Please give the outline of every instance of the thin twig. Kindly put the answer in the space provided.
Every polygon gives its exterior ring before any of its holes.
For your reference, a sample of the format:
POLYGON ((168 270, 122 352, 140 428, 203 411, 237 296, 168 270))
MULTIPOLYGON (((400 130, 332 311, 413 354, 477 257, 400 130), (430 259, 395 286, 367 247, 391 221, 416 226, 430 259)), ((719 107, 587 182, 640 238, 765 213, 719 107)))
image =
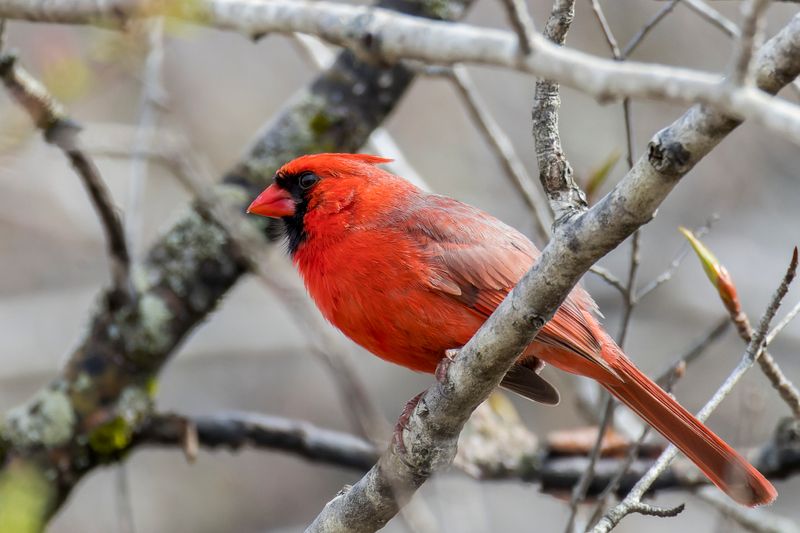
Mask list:
POLYGON ((680 0, 670 0, 668 4, 664 5, 634 36, 622 50, 622 56, 626 58, 630 56, 643 40, 646 35, 668 14, 671 12, 680 0))
POLYGON ((722 515, 734 521, 744 529, 754 533, 800 533, 800 529, 794 520, 775 515, 762 509, 756 509, 746 508, 736 504, 714 489, 709 487, 702 487, 694 493, 699 499, 712 506, 722 515))
POLYGON ((600 26, 614 58, 620 60, 622 57, 618 43, 609 25, 602 9, 598 1, 599 0, 589 0, 594 14, 600 26))
POLYGON ((765 344, 769 345, 778 334, 800 313, 800 301, 788 312, 784 318, 780 320, 778 324, 773 328, 767 336, 765 344))
POLYGON ((117 481, 115 485, 118 523, 118 533, 136 533, 129 476, 127 471, 128 465, 124 463, 120 463, 116 468, 115 476, 117 481))
POLYGON ((12 96, 28 113, 38 128, 42 130, 45 140, 61 149, 82 181, 97 214, 104 232, 110 266, 111 278, 113 289, 109 292, 108 307, 115 309, 127 302, 135 300, 134 289, 130 277, 130 255, 121 221, 113 204, 111 195, 94 163, 81 147, 78 133, 81 127, 68 117, 64 108, 47 90, 43 85, 18 64, 15 55, 5 55, 0 58, 0 75, 5 86, 12 96))
MULTIPOLYGON (((765 343, 765 348, 761 351, 757 360, 762 371, 790 409, 794 417, 800 419, 800 392, 786 376, 771 354, 767 351, 766 346, 772 337, 768 336, 765 343)), ((736 327, 738 333, 744 342, 748 343, 752 339, 753 329, 748 316, 742 309, 737 299, 734 306, 729 307, 730 319, 736 327)), ((779 324, 781 328, 789 322, 785 319, 779 324)), ((787 317, 790 321, 793 317, 791 311, 787 317)))
POLYGON ((478 93, 469 75, 463 66, 457 65, 450 72, 450 78, 457 89, 471 117, 479 129, 509 178, 527 204, 534 217, 537 233, 542 243, 548 242, 550 235, 550 226, 552 222, 549 209, 534 181, 527 172, 523 163, 514 149, 513 144, 489 111, 487 106, 478 93))
MULTIPOLYGON (((772 298, 760 322, 759 326, 748 345, 742 360, 697 415, 698 420, 705 421, 708 417, 730 393, 741 378, 753 365, 758 355, 762 351, 768 328, 783 298, 788 290, 789 285, 796 275, 797 263, 797 250, 795 249, 789 267, 778 288, 772 298)), ((608 511, 593 529, 591 533, 609 533, 624 517, 633 512, 637 512, 642 496, 658 477, 662 473, 666 470, 677 454, 677 448, 672 444, 661 455, 656 462, 618 505, 608 511)))
POLYGON ((134 254, 139 250, 144 220, 144 196, 147 184, 149 159, 141 155, 153 141, 153 135, 159 120, 160 108, 165 105, 166 93, 163 85, 164 39, 164 18, 158 17, 143 22, 147 44, 147 51, 142 74, 142 84, 139 108, 139 116, 130 165, 130 175, 126 219, 127 236, 134 254))
POLYGON ((739 34, 739 28, 735 23, 710 6, 702 0, 682 0, 683 4, 729 36, 738 38, 739 34))
MULTIPOLYGON (((655 380, 658 385, 663 387, 667 392, 671 392, 678 379, 683 376, 688 366, 708 350, 708 348, 720 339, 730 326, 730 322, 727 317, 723 317, 704 335, 697 341, 664 372, 655 380)), ((640 449, 651 428, 645 425, 639 437, 629 451, 619 469, 597 498, 594 510, 591 514, 588 523, 591 527, 601 516, 609 497, 617 492, 622 481, 631 466, 636 459, 640 449)))
POLYGON ((527 7, 524 0, 502 0, 505 6, 511 26, 518 35, 520 51, 525 55, 529 55, 532 50, 532 44, 533 40, 532 36, 535 31, 533 20, 527 7))
POLYGON ((625 297, 627 297, 627 290, 623 282, 607 269, 601 266, 595 265, 590 270, 590 272, 598 276, 611 286, 616 289, 625 297))
POLYGON ((595 466, 601 450, 605 434, 613 418, 614 404, 614 399, 608 396, 605 405, 601 422, 598 428, 598 435, 590 454, 588 467, 573 488, 571 495, 569 506, 569 516, 565 528, 565 533, 570 533, 573 531, 579 503, 583 501, 594 476, 595 466))
POLYGON ((763 37, 764 15, 771 0, 746 0, 742 5, 742 22, 739 36, 736 41, 735 48, 731 64, 730 82, 739 85, 752 85, 754 76, 752 66, 752 59, 755 51, 760 45, 763 37))
MULTIPOLYGON (((666 270, 657 276, 649 283, 639 290, 635 297, 638 302, 665 283, 670 281, 690 251, 691 248, 688 242, 684 242, 666 270)), ((708 233, 713 225, 719 218, 717 214, 713 214, 703 225, 693 230, 694 235, 698 238, 708 233)))

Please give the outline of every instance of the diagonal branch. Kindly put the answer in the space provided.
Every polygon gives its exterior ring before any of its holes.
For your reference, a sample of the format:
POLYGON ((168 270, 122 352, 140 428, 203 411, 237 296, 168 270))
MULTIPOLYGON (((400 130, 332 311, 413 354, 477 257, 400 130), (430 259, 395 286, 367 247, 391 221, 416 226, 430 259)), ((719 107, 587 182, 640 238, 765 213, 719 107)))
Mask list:
MULTIPOLYGON (((175 5, 170 15, 221 29, 236 30, 252 36, 268 33, 308 33, 353 50, 361 58, 392 62, 405 58, 440 64, 471 63, 498 66, 530 73, 573 87, 604 101, 615 98, 628 97, 687 103, 703 102, 722 112, 760 124, 800 144, 800 106, 772 98, 753 88, 721 83, 718 75, 667 66, 605 60, 591 55, 557 46, 539 33, 532 34, 532 54, 520 55, 519 41, 515 33, 459 24, 426 21, 417 17, 397 14, 385 9, 345 5, 320 1, 311 3, 282 0, 263 2, 252 0, 196 0, 175 5)), ((0 17, 40 21, 91 24, 116 24, 141 15, 143 6, 130 0, 70 0, 55 4, 49 0, 7 0, 0 4, 0 17)), ((783 34, 785 38, 800 40, 800 15, 796 15, 788 25, 796 28, 783 34)), ((152 0, 144 4, 148 17, 157 12, 158 1, 152 0)))
MULTIPOLYGON (((385 451, 375 466, 354 485, 331 500, 309 527, 307 531, 375 531, 383 526, 432 473, 449 465, 455 454, 457 438, 469 415, 499 383, 508 368, 553 314, 572 288, 591 265, 652 218, 655 211, 685 173, 737 125, 737 121, 703 107, 693 107, 686 115, 654 137, 647 153, 609 194, 589 210, 562 223, 534 266, 520 281, 449 366, 439 382, 425 392, 411 416, 403 436, 404 451, 394 446, 385 451)), ((759 67, 774 60, 792 67, 781 71, 780 81, 762 74, 759 80, 761 87, 775 92, 800 72, 800 56, 788 28, 784 30, 763 47, 759 55, 759 67)))
MULTIPOLYGON (((749 342, 742 360, 697 415, 698 420, 705 421, 708 417, 730 393, 741 378, 753 365, 764 347, 770 323, 774 317, 796 274, 798 265, 798 251, 795 247, 790 264, 778 288, 770 301, 757 329, 749 342)), ((639 512, 640 500, 648 489, 655 481, 669 466, 676 456, 678 452, 674 445, 670 445, 662 454, 656 462, 619 504, 607 512, 593 529, 591 533, 609 533, 624 517, 633 512, 639 512)))
POLYGON ((110 266, 112 289, 108 295, 107 302, 110 309, 115 310, 125 303, 128 299, 134 299, 134 292, 130 277, 130 257, 121 220, 114 206, 111 195, 94 163, 81 147, 78 133, 81 127, 68 117, 64 108, 47 90, 43 85, 18 64, 17 59, 14 55, 3 55, 0 59, 0 78, 17 103, 24 108, 38 128, 42 130, 45 140, 61 149, 82 181, 101 223, 105 236, 110 266))
MULTIPOLYGON (((139 298, 117 310, 96 309, 83 336, 60 373, 25 404, 10 411, 2 428, 5 457, 0 469, 0 530, 14 520, 25 520, 32 530, 41 530, 79 480, 99 464, 120 460, 120 450, 152 411, 152 383, 189 333, 213 310, 220 299, 247 270, 223 228, 205 219, 199 210, 191 209, 149 249, 136 280, 139 298), (19 498, 32 503, 31 508, 12 504, 7 492, 15 489, 21 476, 34 478, 38 483, 25 485, 28 491, 19 498)), ((281 164, 299 155, 319 150, 356 151, 393 109, 413 81, 413 73, 401 65, 384 66, 361 63, 350 51, 343 51, 332 66, 303 88, 257 136, 238 164, 224 178, 214 192, 242 209, 267 183, 281 164), (360 83, 365 91, 356 95, 350 88, 360 83)), ((405 2, 401 0, 382 0, 382 6, 407 10, 417 15, 461 17, 469 0, 405 2)), ((265 221, 252 221, 262 232, 275 229, 265 221)))

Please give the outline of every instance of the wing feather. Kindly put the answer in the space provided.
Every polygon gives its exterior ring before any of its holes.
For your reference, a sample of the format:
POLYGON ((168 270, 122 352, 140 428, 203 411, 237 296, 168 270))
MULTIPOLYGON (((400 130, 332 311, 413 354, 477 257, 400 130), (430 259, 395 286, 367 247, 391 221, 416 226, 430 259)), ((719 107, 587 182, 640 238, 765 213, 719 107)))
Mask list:
MULTIPOLYGON (((430 289, 444 293, 456 299, 487 318, 535 261, 539 253, 533 244, 520 232, 474 207, 443 196, 426 195, 415 208, 404 212, 408 215, 403 222, 405 231, 414 238, 426 256, 431 267, 428 283, 430 289)), ((581 287, 576 287, 554 317, 542 330, 536 338, 537 342, 576 353, 606 367, 600 356, 601 345, 589 327, 586 314, 597 310, 596 304, 581 287)))

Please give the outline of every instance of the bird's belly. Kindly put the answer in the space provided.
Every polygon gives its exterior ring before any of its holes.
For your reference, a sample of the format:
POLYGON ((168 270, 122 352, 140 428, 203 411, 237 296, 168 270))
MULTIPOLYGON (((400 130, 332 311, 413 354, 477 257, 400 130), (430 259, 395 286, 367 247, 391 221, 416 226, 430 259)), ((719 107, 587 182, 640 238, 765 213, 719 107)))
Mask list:
POLYGON ((325 317, 352 340, 374 354, 386 360, 417 371, 433 372, 446 350, 463 346, 480 326, 484 319, 462 304, 444 294, 435 292, 419 281, 419 272, 402 264, 376 265, 368 276, 356 270, 341 269, 329 276, 304 276, 310 294, 325 317))
POLYGON ((351 299, 332 313, 331 322, 357 343, 381 358, 417 371, 433 372, 446 350, 463 346, 480 326, 483 321, 460 304, 447 302, 445 297, 421 289, 413 292, 402 293, 382 291, 382 298, 365 302, 359 299, 351 299), (379 305, 370 305, 375 301, 380 301, 379 305))

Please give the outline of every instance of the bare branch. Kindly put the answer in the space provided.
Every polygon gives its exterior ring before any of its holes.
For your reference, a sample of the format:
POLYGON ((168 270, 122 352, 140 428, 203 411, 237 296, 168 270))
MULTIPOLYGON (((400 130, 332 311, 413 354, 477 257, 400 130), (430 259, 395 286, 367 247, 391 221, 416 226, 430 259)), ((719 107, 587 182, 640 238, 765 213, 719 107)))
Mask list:
POLYGON ((734 503, 714 489, 708 488, 701 488, 694 493, 697 497, 718 510, 720 514, 738 523, 743 529, 755 533, 800 533, 797 523, 790 519, 775 515, 762 509, 745 508, 734 503))
MULTIPOLYGON (((309 527, 309 531, 373 531, 383 526, 406 500, 433 472, 449 465, 454 456, 457 437, 470 412, 498 385, 504 373, 557 308, 580 277, 600 258, 630 235, 636 228, 650 220, 654 212, 686 171, 735 126, 737 122, 703 108, 693 108, 687 115, 659 134, 651 143, 649 151, 614 189, 590 210, 556 227, 556 232, 535 265, 520 281, 449 366, 439 382, 423 395, 410 417, 403 435, 404 451, 391 446, 372 469, 355 485, 329 502, 309 527), (665 165, 659 162, 678 145, 685 151, 677 167, 674 160, 665 165), (719 124, 711 129, 699 126, 698 121, 707 125, 719 124), (407 492, 397 494, 396 487, 405 487, 407 492), (670 149, 662 144, 668 137, 670 149)), ((773 47, 793 52, 784 30, 761 49, 760 58, 784 61, 785 56, 773 47)), ((794 72, 783 72, 784 85, 794 72)))
POLYGON ((507 14, 512 27, 518 36, 519 42, 519 48, 524 55, 529 55, 532 51, 533 34, 535 32, 533 20, 525 4, 524 0, 502 0, 506 8, 507 14))
POLYGON ((612 55, 616 60, 620 60, 622 57, 617 41, 612 32, 602 9, 598 1, 599 0, 589 0, 594 13, 602 30, 603 34, 612 53, 612 55))
MULTIPOLYGON (((794 385, 786 376, 770 353, 765 349, 760 354, 757 360, 762 371, 790 409, 796 418, 800 418, 800 393, 794 385)), ((731 313, 731 320, 736 325, 739 335, 745 343, 750 341, 753 334, 753 330, 748 317, 741 309, 736 313, 731 313)), ((768 336, 767 341, 770 340, 768 336)))
POLYGON ((718 28, 729 36, 738 38, 740 33, 738 28, 735 23, 710 6, 704 0, 682 0, 683 5, 684 4, 707 21, 718 28))
POLYGON ((628 291, 622 281, 607 269, 601 266, 595 265, 590 270, 590 272, 598 276, 611 286, 618 290, 624 297, 628 291))
POLYGON ((134 439, 134 445, 159 445, 182 446, 186 425, 191 424, 196 432, 199 444, 207 448, 224 448, 235 450, 245 447, 251 447, 287 451, 313 461, 364 470, 370 467, 378 457, 375 447, 367 441, 348 434, 319 428, 309 423, 261 414, 237 412, 227 412, 213 415, 188 418, 177 414, 154 414, 137 433, 134 439))
POLYGON ((595 467, 601 450, 604 437, 612 421, 615 403, 613 399, 609 396, 606 400, 601 421, 598 430, 597 438, 589 456, 589 464, 573 488, 570 499, 569 506, 569 516, 565 528, 565 533, 570 533, 573 531, 579 503, 585 499, 589 487, 595 475, 595 467))
POLYGON ((15 55, 5 55, 0 58, 0 77, 13 98, 24 108, 38 128, 42 130, 45 140, 61 149, 80 178, 96 211, 105 235, 111 274, 112 289, 107 298, 110 309, 116 309, 129 299, 135 299, 133 286, 130 279, 130 256, 121 221, 113 204, 111 195, 94 163, 82 149, 78 134, 80 127, 68 117, 64 108, 47 90, 43 85, 18 64, 15 55))
POLYGON ((135 257, 138 257, 143 223, 143 206, 148 174, 148 158, 141 154, 152 144, 158 122, 161 108, 166 105, 166 92, 163 86, 164 36, 164 20, 161 16, 144 21, 144 37, 147 41, 145 61, 142 76, 142 83, 137 126, 130 167, 130 176, 128 198, 126 209, 126 225, 127 235, 135 257))
MULTIPOLYGON (((533 48, 537 52, 521 58, 517 38, 513 33, 458 24, 424 21, 418 17, 396 14, 384 9, 335 4, 322 1, 310 4, 284 0, 273 0, 267 3, 250 0, 198 0, 189 4, 181 4, 174 15, 196 21, 199 12, 204 24, 222 29, 234 29, 248 34, 304 32, 317 35, 333 43, 350 48, 361 56, 388 60, 412 59, 441 64, 470 63, 500 66, 532 73, 570 86, 603 100, 624 96, 676 102, 702 102, 724 113, 754 121, 800 144, 800 106, 772 98, 753 88, 736 88, 729 84, 720 84, 718 76, 686 69, 605 60, 552 44, 543 35, 533 34, 533 48)), ((53 5, 49 0, 8 0, 0 5, 0 17, 57 22, 80 23, 117 22, 121 19, 138 16, 128 0, 73 0, 53 5)), ((800 31, 784 32, 784 38, 800 40, 800 31)), ((800 26, 800 15, 796 15, 790 24, 800 26)))
POLYGON ((452 80, 471 116, 479 128, 505 172, 517 189, 533 214, 537 232, 541 242, 545 243, 550 238, 550 208, 542 198, 540 191, 527 172, 523 163, 517 154, 510 139, 501 128, 489 111, 485 103, 480 97, 469 75, 463 66, 457 65, 449 72, 448 78, 452 80))
POLYGON ((669 0, 669 3, 663 6, 634 36, 623 49, 622 56, 628 58, 643 40, 646 35, 668 14, 671 12, 680 0, 669 0))
MULTIPOLYGON (((783 298, 788 291, 789 285, 795 277, 798 264, 798 255, 795 249, 788 269, 775 293, 771 299, 767 308, 756 331, 748 345, 742 360, 697 415, 698 420, 705 421, 708 417, 728 395, 741 378, 752 366, 763 348, 769 326, 783 298)), ((626 516, 632 512, 639 512, 638 506, 643 495, 655 481, 669 466, 678 453, 676 447, 671 445, 662 454, 656 462, 619 504, 607 512, 593 529, 591 533, 608 533, 626 516)))
POLYGON ((751 65, 754 52, 760 45, 763 35, 764 24, 763 17, 771 0, 746 0, 742 5, 742 24, 733 55, 731 81, 739 85, 750 85, 753 81, 753 74, 751 65))

